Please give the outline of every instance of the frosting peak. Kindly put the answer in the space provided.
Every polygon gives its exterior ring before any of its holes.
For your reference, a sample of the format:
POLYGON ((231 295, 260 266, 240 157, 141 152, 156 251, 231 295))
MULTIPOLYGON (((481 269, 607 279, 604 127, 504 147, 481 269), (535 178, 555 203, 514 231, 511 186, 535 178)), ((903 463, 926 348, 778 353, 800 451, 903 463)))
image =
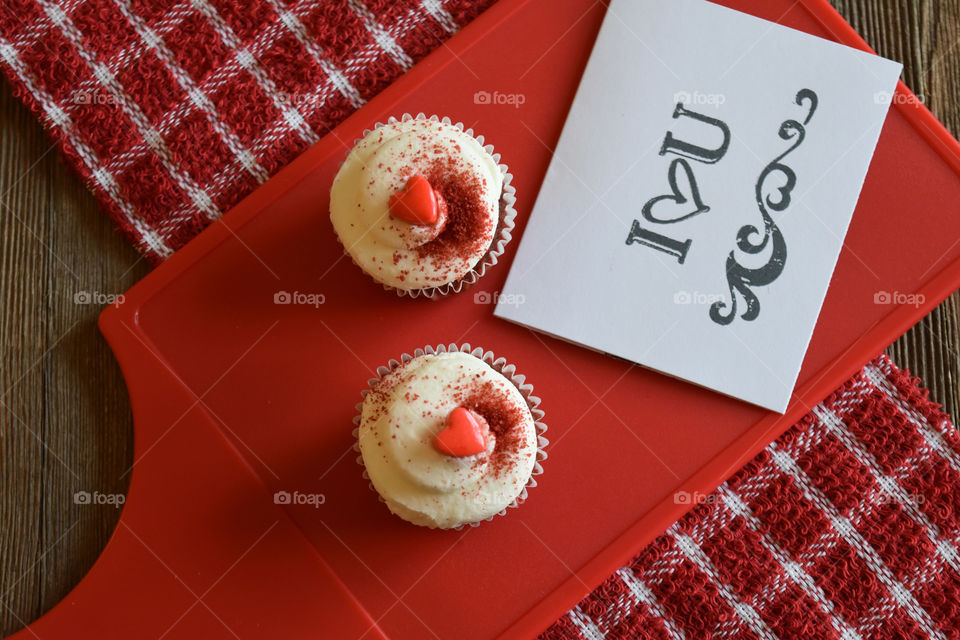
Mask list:
POLYGON ((365 466, 372 483, 394 513, 415 524, 443 529, 483 520, 511 505, 524 489, 536 462, 537 440, 534 422, 524 397, 510 381, 481 360, 467 353, 444 353, 417 357, 386 375, 365 398, 358 435, 365 466), (466 408, 482 417, 489 427, 484 450, 475 455, 459 457, 443 453, 435 445, 435 436, 447 427, 449 414, 459 408, 466 408))
POLYGON ((499 219, 503 177, 496 161, 477 140, 458 127, 435 120, 421 118, 394 122, 376 127, 356 144, 336 176, 331 191, 330 206, 331 220, 344 247, 358 265, 379 282, 400 289, 417 289, 443 285, 461 279, 483 258, 492 243, 499 219), (392 200, 417 176, 425 178, 442 202, 440 220, 433 224, 415 224, 390 214, 392 200))

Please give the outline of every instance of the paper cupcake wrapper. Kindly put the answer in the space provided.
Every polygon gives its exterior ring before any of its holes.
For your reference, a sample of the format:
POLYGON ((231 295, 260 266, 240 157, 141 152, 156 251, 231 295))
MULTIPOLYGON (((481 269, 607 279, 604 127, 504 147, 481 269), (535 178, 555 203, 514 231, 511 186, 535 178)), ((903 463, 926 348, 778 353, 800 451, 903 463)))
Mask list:
POLYGON ((531 475, 522 491, 512 503, 499 512, 483 520, 460 525, 451 529, 460 530, 465 526, 477 527, 480 523, 490 521, 496 516, 506 515, 507 509, 516 508, 528 498, 528 490, 538 485, 535 478, 543 473, 542 463, 547 457, 545 449, 549 442, 545 436, 547 427, 543 420, 545 413, 539 406, 542 400, 533 394, 534 387, 527 383, 524 375, 516 373, 514 364, 508 364, 505 358, 496 358, 492 352, 466 344, 459 346, 452 343, 448 345, 430 346, 415 350, 413 356, 405 352, 398 360, 392 359, 385 365, 378 367, 377 376, 368 380, 368 388, 361 392, 361 402, 356 405, 357 414, 353 420, 354 428, 352 432, 354 439, 353 449, 357 454, 356 462, 362 469, 362 477, 368 481, 369 488, 377 495, 380 502, 387 503, 370 481, 359 446, 359 427, 362 414, 363 400, 367 395, 386 375, 418 356, 460 352, 470 354, 486 363, 506 378, 518 389, 525 400, 534 420, 537 439, 537 448, 536 459, 531 475))
MULTIPOLYGON (((462 122, 454 123, 447 117, 440 118, 436 115, 427 116, 421 112, 414 116, 405 112, 399 119, 392 116, 384 123, 377 122, 372 129, 367 129, 355 140, 352 148, 371 132, 385 125, 417 119, 426 119, 451 125, 476 139, 497 164, 503 179, 503 189, 500 200, 500 217, 490 247, 484 257, 466 274, 458 280, 445 284, 427 288, 406 290, 380 283, 385 290, 394 291, 399 297, 404 297, 433 299, 462 291, 464 287, 474 284, 491 268, 496 265, 506 246, 511 241, 517 213, 515 209, 516 191, 512 184, 513 177, 506 165, 500 162, 501 158, 500 154, 495 152, 493 145, 484 143, 484 137, 473 133, 472 129, 465 129, 462 122)), ((363 271, 363 268, 354 259, 354 264, 363 271)), ((346 255, 353 257, 345 250, 346 255)))

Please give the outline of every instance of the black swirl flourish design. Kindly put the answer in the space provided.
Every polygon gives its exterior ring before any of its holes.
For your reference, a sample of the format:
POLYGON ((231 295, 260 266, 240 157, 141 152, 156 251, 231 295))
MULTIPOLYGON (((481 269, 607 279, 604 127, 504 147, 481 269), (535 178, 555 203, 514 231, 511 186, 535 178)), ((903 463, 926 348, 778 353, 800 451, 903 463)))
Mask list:
POLYGON ((802 89, 796 94, 795 104, 808 110, 802 123, 794 119, 788 119, 781 124, 778 134, 781 139, 793 142, 786 150, 766 166, 760 175, 755 187, 755 195, 762 221, 762 228, 752 224, 742 226, 737 233, 736 242, 737 248, 746 255, 757 255, 771 247, 767 263, 757 268, 748 268, 739 262, 736 251, 731 251, 726 260, 726 274, 730 295, 730 301, 718 301, 711 305, 709 315, 714 322, 721 325, 731 325, 739 312, 738 297, 742 300, 745 307, 739 317, 746 321, 754 321, 760 315, 760 301, 752 288, 769 285, 777 280, 784 270, 787 257, 787 246, 783 234, 772 218, 771 212, 783 212, 791 206, 793 192, 797 183, 797 176, 794 170, 783 161, 804 143, 807 128, 819 105, 818 95, 811 89, 802 89), (768 184, 775 175, 783 186, 772 187, 768 184))

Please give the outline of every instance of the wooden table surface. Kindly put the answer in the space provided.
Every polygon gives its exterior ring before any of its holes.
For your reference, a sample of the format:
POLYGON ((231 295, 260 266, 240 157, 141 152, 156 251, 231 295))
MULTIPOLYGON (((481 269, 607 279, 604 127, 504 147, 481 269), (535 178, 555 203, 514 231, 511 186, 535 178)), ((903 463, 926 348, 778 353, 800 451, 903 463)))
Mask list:
MULTIPOLYGON (((38 617, 63 598, 93 564, 117 522, 119 510, 113 506, 75 504, 75 492, 124 493, 132 457, 132 423, 128 398, 118 366, 95 325, 100 306, 77 303, 79 293, 117 294, 125 290, 149 271, 149 266, 119 237, 82 184, 64 166, 37 122, 0 81, 0 242, 2 254, 0 305, 0 553, 0 637, 12 633, 38 617)), ((905 80, 955 135, 960 134, 960 0, 835 0, 835 5, 879 53, 905 63, 905 80)), ((920 376, 935 398, 955 420, 960 409, 960 296, 958 292, 888 349, 895 362, 920 376)), ((960 203, 943 203, 959 211, 960 203)))

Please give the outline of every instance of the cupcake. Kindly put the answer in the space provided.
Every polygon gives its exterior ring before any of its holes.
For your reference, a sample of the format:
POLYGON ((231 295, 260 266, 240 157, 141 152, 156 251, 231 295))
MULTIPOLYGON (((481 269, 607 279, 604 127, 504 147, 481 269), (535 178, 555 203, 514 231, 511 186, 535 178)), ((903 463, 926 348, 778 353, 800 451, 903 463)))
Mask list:
POLYGON ((476 281, 496 260, 509 240, 515 214, 509 175, 490 145, 446 119, 405 116, 377 126, 354 145, 335 178, 330 193, 330 217, 344 250, 361 269, 382 285, 403 295, 431 297, 450 293, 476 281))
POLYGON ((400 363, 393 361, 364 395, 356 432, 361 463, 372 486, 393 513, 411 523, 432 528, 450 529, 487 520, 526 499, 526 488, 536 485, 532 477, 541 472, 545 427, 537 421, 543 415, 522 376, 513 376, 514 368, 480 349, 469 352, 469 345, 458 351, 454 346, 449 349, 417 351, 415 356, 405 355, 400 363))

